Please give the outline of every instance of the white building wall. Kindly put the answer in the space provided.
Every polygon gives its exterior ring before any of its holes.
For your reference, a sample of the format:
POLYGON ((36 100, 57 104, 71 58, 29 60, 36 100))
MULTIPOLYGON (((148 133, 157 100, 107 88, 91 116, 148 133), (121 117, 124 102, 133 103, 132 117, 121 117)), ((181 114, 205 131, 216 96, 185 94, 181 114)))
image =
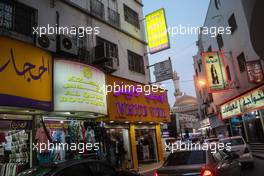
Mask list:
MULTIPOLYGON (((59 20, 60 26, 68 26, 83 27, 89 26, 94 27, 96 26, 100 27, 100 33, 98 36, 118 45, 119 67, 117 71, 112 74, 118 76, 125 78, 147 84, 150 82, 150 77, 149 70, 145 69, 145 75, 128 70, 128 60, 127 51, 128 49, 144 57, 145 68, 148 64, 147 49, 145 34, 144 24, 142 20, 143 18, 143 8, 140 4, 135 1, 119 0, 103 0, 100 2, 104 3, 105 15, 104 21, 107 21, 108 17, 108 7, 114 10, 118 9, 118 13, 120 14, 120 26, 119 30, 109 25, 86 14, 90 12, 90 0, 76 0, 54 1, 55 7, 52 6, 52 0, 42 0, 38 1, 34 0, 18 0, 22 3, 34 8, 38 10, 38 26, 47 26, 49 23, 51 26, 55 26, 57 22, 56 19, 56 12, 60 13, 59 14, 59 20), (140 29, 137 28, 125 21, 124 17, 124 13, 123 6, 124 3, 139 14, 140 24, 140 29), (73 3, 74 7, 73 7, 66 3, 73 3)), ((87 47, 88 51, 92 51, 93 47, 96 46, 96 36, 91 35, 87 35, 87 47)))
MULTIPOLYGON (((246 71, 242 73, 239 70, 238 64, 237 57, 240 53, 244 52, 246 59, 246 61, 257 60, 259 59, 252 46, 251 43, 247 19, 245 15, 243 6, 241 0, 221 0, 221 6, 219 10, 216 9, 214 4, 215 0, 211 0, 205 21, 204 26, 211 27, 228 27, 228 20, 230 16, 234 13, 236 20, 237 26, 237 30, 231 35, 223 35, 224 47, 223 45, 222 51, 225 57, 225 64, 230 67, 232 82, 232 88, 231 90, 213 94, 214 102, 217 106, 218 105, 224 102, 228 99, 236 96, 246 91, 247 90, 256 86, 256 84, 249 83, 246 71), (237 78, 238 81, 236 81, 236 76, 237 78)), ((206 51, 211 45, 213 51, 219 51, 216 38, 212 37, 209 35, 201 35, 201 43, 206 51)), ((204 78, 204 73, 202 72, 199 77, 204 78)), ((262 64, 263 67, 263 61, 262 64)))

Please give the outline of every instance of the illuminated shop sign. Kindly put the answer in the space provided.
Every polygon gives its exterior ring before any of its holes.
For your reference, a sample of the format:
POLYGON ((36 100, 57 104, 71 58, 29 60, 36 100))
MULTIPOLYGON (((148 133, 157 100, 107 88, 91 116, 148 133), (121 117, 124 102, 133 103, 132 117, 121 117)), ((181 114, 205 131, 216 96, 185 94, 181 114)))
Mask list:
POLYGON ((210 92, 214 92, 223 90, 227 89, 229 85, 228 81, 225 67, 224 62, 224 58, 222 53, 218 52, 208 52, 202 54, 203 63, 205 67, 207 82, 208 91, 210 92))
POLYGON ((123 87, 134 85, 130 89, 126 90, 122 89, 116 90, 108 93, 108 108, 109 116, 111 120, 132 121, 132 122, 136 121, 149 122, 158 122, 169 121, 170 115, 169 110, 169 106, 167 96, 167 92, 163 90, 163 92, 157 90, 157 92, 152 92, 154 91, 148 92, 143 89, 135 89, 141 87, 138 85, 144 85, 142 84, 116 77, 107 75, 107 85, 123 85, 123 87))
POLYGON ((249 81, 249 82, 253 83, 257 83, 256 84, 261 82, 262 80, 263 82, 263 72, 261 64, 259 60, 255 61, 251 61, 246 63, 246 68, 249 81))
POLYGON ((170 48, 168 32, 167 31, 167 26, 165 16, 165 12, 163 8, 146 15, 146 29, 147 33, 149 50, 150 54, 151 54, 170 48))
POLYGON ((221 109, 221 113, 222 119, 226 119, 227 118, 232 117, 245 113, 260 109, 264 107, 264 86, 261 87, 246 94, 241 96, 238 98, 230 101, 224 104, 220 107, 221 109))
POLYGON ((54 63, 54 111, 80 112, 90 112, 102 114, 107 114, 107 110, 106 97, 104 90, 105 86, 105 74, 101 71, 93 67, 79 63, 70 61, 62 60, 55 60, 54 63))
POLYGON ((51 110, 52 94, 52 59, 50 55, 46 52, 40 49, 25 43, 8 38, 0 37, 0 84, 1 82, 0 91, 0 106, 4 106, 19 107, 50 111, 51 110))

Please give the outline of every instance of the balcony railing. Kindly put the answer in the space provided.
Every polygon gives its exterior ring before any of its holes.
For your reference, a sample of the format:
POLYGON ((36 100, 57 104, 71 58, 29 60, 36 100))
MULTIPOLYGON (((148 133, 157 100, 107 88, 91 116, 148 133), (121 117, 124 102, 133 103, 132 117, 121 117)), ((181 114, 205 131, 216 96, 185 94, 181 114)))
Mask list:
POLYGON ((108 9, 108 19, 109 23, 110 23, 115 26, 120 27, 120 14, 117 12, 109 8, 108 9))
POLYGON ((104 18, 104 4, 101 2, 97 0, 91 0, 90 3, 90 9, 92 14, 101 18, 104 18))

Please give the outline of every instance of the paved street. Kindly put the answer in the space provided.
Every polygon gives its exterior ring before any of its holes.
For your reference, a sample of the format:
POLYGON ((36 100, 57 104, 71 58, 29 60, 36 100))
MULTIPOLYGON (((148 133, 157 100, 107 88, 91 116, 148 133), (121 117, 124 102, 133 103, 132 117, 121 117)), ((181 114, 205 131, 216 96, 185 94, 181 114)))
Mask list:
MULTIPOLYGON (((244 175, 242 176, 263 176, 264 174, 263 172, 264 170, 263 171, 264 165, 264 160, 262 159, 255 158, 255 167, 252 169, 245 169, 242 171, 244 175)), ((153 176, 153 172, 149 172, 149 173, 144 174, 144 176, 153 176)))

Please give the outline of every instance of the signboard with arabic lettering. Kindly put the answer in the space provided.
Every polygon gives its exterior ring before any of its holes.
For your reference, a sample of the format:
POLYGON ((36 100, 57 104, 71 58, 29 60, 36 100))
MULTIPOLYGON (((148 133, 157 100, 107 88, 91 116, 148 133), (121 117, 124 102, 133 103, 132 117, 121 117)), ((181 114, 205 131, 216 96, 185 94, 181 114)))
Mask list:
POLYGON ((54 60, 54 111, 81 112, 89 112, 107 115, 107 109, 105 89, 105 74, 101 71, 91 66, 75 62, 63 60, 54 60))
POLYGON ((169 38, 167 30, 167 27, 165 15, 165 11, 162 7, 162 9, 157 10, 147 15, 146 16, 146 28, 148 41, 149 51, 150 49, 150 54, 153 54, 166 49, 170 48, 169 38))
POLYGON ((172 79, 173 75, 172 66, 170 58, 169 59, 158 63, 154 64, 154 69, 155 69, 154 73, 156 80, 156 82, 160 82, 170 79, 172 79))
POLYGON ((19 107, 31 109, 35 109, 49 111, 51 110, 52 94, 52 59, 51 55, 44 51, 38 48, 32 46, 28 44, 8 38, 4 37, 0 37, 0 84, 1 82, 0 91, 0 106, 19 107))
POLYGON ((214 92, 224 90, 228 88, 229 86, 228 80, 225 68, 224 62, 224 58, 222 53, 218 52, 207 52, 202 54, 203 62, 203 64, 205 67, 207 82, 208 91, 210 92, 214 92))
POLYGON ((230 101, 224 104, 221 107, 220 106, 222 119, 225 119, 239 115, 243 113, 249 112, 260 109, 260 108, 264 107, 264 86, 261 87, 243 95, 236 99, 230 101))
POLYGON ((117 89, 113 91, 108 93, 108 113, 110 120, 116 121, 145 122, 157 122, 155 123, 164 122, 170 122, 170 114, 168 100, 167 95, 167 91, 165 90, 158 89, 158 87, 155 88, 150 85, 146 85, 122 78, 110 75, 107 75, 107 85, 111 85, 117 89), (118 90, 117 84, 120 88, 118 90), (141 87, 146 86, 145 89, 141 87))
POLYGON ((246 68, 249 81, 249 82, 254 83, 256 84, 261 82, 262 80, 263 82, 263 72, 260 60, 256 60, 258 61, 250 61, 246 63, 246 68))

